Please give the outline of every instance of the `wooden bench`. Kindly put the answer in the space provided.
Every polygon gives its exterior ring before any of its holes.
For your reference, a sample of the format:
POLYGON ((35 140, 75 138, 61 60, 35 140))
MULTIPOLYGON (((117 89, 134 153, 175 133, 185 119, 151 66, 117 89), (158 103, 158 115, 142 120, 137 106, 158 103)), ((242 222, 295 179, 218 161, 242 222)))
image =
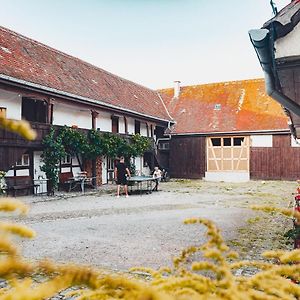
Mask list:
POLYGON ((31 191, 31 193, 33 192, 33 188, 37 188, 39 186, 36 184, 34 184, 32 179, 31 176, 14 176, 10 177, 5 177, 6 184, 7 186, 6 191, 8 196, 11 192, 15 198, 17 191, 22 191, 22 190, 26 191, 27 196, 31 191))
POLYGON ((59 176, 59 187, 64 189, 66 191, 71 192, 71 190, 76 190, 79 186, 81 190, 83 193, 85 187, 89 187, 96 188, 93 184, 93 179, 97 178, 95 177, 86 177, 86 172, 79 172, 75 177, 72 172, 66 172, 64 173, 60 173, 59 176))

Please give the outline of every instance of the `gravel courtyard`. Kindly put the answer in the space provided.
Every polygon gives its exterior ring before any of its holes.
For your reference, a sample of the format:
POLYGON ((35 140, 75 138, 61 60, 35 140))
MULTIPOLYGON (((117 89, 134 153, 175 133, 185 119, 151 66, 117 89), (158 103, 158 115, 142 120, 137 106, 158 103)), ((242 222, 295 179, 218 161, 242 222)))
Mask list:
POLYGON ((291 221, 281 217, 268 215, 252 211, 249 206, 253 204, 265 204, 286 207, 291 205, 296 187, 296 182, 270 181, 266 182, 256 181, 241 184, 211 183, 198 180, 176 180, 160 185, 161 191, 147 195, 133 195, 128 198, 123 197, 117 198, 109 190, 88 194, 67 195, 53 198, 41 197, 20 197, 20 199, 29 204, 31 209, 28 215, 24 218, 12 218, 31 227, 37 232, 37 237, 33 240, 21 242, 24 255, 29 258, 42 258, 47 257, 60 262, 72 262, 97 266, 112 270, 126 270, 131 267, 141 265, 156 268, 163 265, 170 265, 172 257, 178 254, 183 247, 198 244, 204 241, 205 228, 197 225, 183 225, 183 220, 190 217, 203 217, 215 221, 221 229, 224 236, 229 245, 240 252, 246 258, 256 258, 265 249, 291 247, 284 242, 282 235, 291 225, 291 221))

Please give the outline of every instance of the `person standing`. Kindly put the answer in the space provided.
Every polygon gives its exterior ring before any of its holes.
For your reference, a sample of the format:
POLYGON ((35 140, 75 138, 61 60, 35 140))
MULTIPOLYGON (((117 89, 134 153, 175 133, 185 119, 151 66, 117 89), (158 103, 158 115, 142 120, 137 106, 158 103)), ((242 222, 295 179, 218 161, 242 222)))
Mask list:
POLYGON ((155 188, 154 186, 153 191, 158 191, 159 180, 160 182, 162 175, 162 174, 161 170, 157 167, 155 167, 154 169, 153 176, 154 180, 155 178, 155 188))
POLYGON ((121 197, 120 196, 120 186, 123 185, 124 187, 124 191, 127 198, 128 196, 128 187, 126 175, 128 175, 129 178, 131 175, 129 170, 125 163, 125 160, 123 156, 122 157, 121 155, 120 160, 116 165, 114 171, 115 178, 117 185, 117 198, 121 197))

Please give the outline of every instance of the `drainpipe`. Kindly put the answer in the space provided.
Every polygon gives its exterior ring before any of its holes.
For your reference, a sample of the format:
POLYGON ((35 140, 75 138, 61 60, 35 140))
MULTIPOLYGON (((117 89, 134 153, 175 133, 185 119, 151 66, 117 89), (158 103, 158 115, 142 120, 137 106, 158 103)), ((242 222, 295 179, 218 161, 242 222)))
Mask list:
POLYGON ((249 31, 250 40, 254 47, 265 76, 265 85, 267 94, 271 97, 277 101, 283 106, 295 114, 300 116, 300 105, 299 105, 291 99, 277 90, 275 86, 275 76, 273 70, 273 63, 274 61, 272 56, 274 49, 274 45, 272 40, 271 42, 271 32, 267 29, 255 29, 249 31))
MULTIPOLYGON (((171 140, 171 135, 169 132, 168 137, 169 138, 158 138, 155 143, 156 145, 157 147, 159 142, 160 141, 166 141, 171 140)), ((170 133, 171 127, 171 123, 169 120, 168 125, 168 127, 167 127, 169 130, 170 133)))

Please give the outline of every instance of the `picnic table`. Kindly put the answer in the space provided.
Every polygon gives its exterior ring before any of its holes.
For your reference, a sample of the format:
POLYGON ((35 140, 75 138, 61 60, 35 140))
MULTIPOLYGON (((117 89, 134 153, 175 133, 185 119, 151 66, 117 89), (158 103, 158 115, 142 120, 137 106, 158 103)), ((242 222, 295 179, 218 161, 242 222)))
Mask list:
POLYGON ((128 179, 128 184, 131 188, 131 193, 132 191, 132 187, 135 186, 136 186, 137 191, 139 191, 140 195, 145 189, 146 193, 152 193, 153 188, 153 184, 156 180, 160 179, 159 178, 151 176, 146 176, 140 175, 142 176, 133 176, 129 178, 128 179))
POLYGON ((78 186, 80 185, 81 191, 83 194, 85 191, 85 185, 88 185, 94 187, 93 183, 93 179, 96 179, 96 177, 87 177, 87 176, 86 172, 80 172, 74 177, 70 177, 68 181, 69 185, 69 192, 74 189, 78 186))

